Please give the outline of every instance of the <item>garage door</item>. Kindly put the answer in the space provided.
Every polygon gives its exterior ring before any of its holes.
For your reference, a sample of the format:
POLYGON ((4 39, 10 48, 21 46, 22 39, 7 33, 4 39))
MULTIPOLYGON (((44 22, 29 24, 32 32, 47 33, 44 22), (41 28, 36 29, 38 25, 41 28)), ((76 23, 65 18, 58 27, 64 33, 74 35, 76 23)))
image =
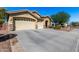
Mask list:
POLYGON ((15 20, 15 30, 24 30, 35 29, 35 22, 33 21, 25 21, 19 20, 15 20))

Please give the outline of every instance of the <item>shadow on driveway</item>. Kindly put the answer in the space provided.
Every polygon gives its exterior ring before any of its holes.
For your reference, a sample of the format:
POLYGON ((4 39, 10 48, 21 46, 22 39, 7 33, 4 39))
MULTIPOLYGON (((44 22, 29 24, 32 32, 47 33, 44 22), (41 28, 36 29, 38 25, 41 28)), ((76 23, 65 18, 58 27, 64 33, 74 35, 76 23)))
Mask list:
POLYGON ((0 42, 2 42, 13 38, 17 36, 17 34, 9 34, 3 35, 5 34, 0 34, 0 42))

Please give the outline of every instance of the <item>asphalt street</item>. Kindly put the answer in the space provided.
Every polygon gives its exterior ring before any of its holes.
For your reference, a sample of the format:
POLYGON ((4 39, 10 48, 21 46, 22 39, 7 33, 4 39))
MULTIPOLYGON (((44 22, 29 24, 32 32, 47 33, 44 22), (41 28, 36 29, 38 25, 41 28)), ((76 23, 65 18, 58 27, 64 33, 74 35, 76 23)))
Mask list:
POLYGON ((79 50, 79 29, 68 32, 64 31, 58 31, 51 29, 45 29, 41 30, 28 30, 16 31, 12 33, 16 33, 18 36, 17 35, 18 41, 19 41, 21 45, 24 49, 26 52, 78 52, 79 50))

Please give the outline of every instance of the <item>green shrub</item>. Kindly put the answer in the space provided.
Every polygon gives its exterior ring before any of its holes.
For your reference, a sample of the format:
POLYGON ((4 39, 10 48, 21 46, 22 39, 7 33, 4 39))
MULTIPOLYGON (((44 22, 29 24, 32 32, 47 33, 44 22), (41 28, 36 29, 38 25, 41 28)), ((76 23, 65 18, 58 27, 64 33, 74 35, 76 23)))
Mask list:
POLYGON ((0 21, 0 24, 3 24, 4 22, 5 21, 0 21))
POLYGON ((52 27, 55 29, 61 29, 61 26, 57 25, 58 26, 52 27))

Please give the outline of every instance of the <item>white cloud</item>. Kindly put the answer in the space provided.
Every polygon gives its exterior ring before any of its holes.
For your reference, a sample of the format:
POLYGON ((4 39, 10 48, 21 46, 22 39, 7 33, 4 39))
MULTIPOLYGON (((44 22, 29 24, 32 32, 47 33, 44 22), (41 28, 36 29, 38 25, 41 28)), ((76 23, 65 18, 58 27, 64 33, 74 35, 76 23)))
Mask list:
POLYGON ((22 6, 27 7, 31 6, 29 7, 35 6, 37 6, 42 7, 40 6, 44 7, 48 7, 46 6, 51 7, 59 7, 57 6, 61 7, 65 7, 63 6, 68 7, 78 7, 79 5, 79 0, 2 0, 0 4, 0 6, 16 6, 14 7, 18 6, 21 7, 22 6))

